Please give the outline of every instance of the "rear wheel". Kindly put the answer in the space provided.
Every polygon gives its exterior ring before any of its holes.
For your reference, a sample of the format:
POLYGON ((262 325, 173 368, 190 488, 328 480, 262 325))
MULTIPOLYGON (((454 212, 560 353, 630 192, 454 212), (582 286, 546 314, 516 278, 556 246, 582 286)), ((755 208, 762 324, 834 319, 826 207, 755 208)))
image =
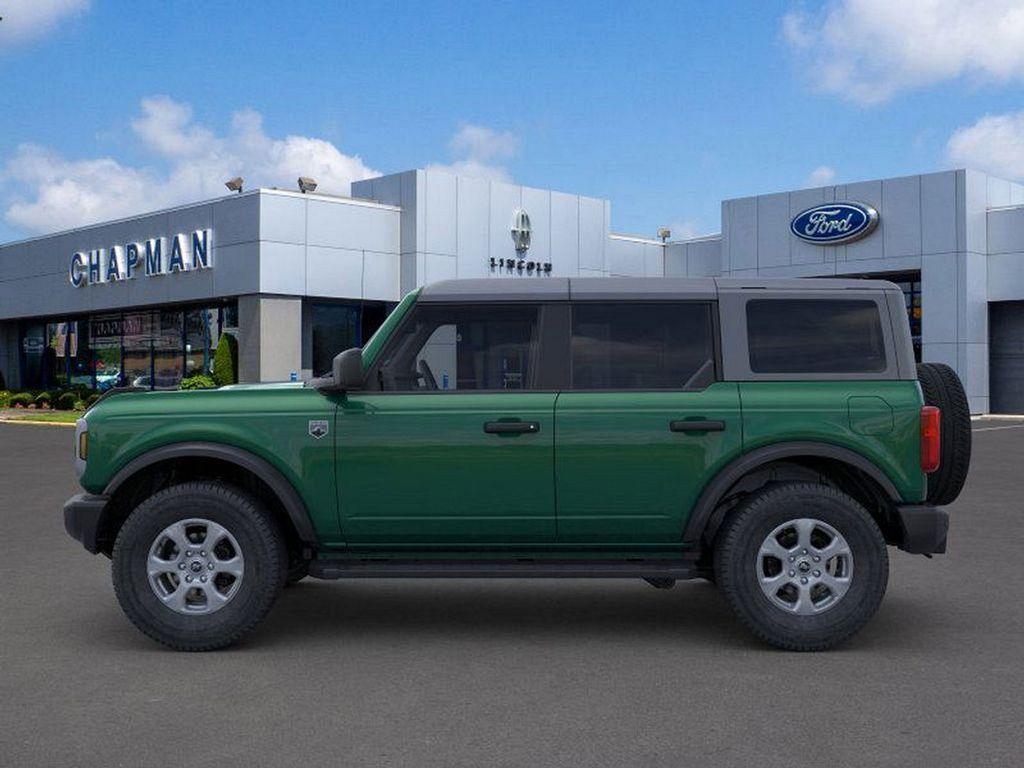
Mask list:
POLYGON ((285 582, 288 560, 284 539, 274 520, 255 499, 232 487, 219 482, 190 482, 166 488, 140 504, 130 515, 117 535, 112 558, 112 575, 117 598, 126 615, 141 631, 157 641, 178 650, 211 650, 232 644, 254 628, 267 613, 285 582))
POLYGON ((716 542, 715 573, 718 587, 738 616, 757 636, 778 647, 791 650, 824 650, 843 642, 857 632, 875 613, 887 587, 888 565, 886 545, 877 524, 854 499, 827 485, 794 483, 776 486, 751 495, 727 520, 716 542))
POLYGON ((959 495, 966 480, 970 462, 972 439, 969 404, 961 382, 955 371, 948 365, 936 363, 922 363, 917 366, 918 378, 926 404, 938 407, 940 411, 940 467, 928 476, 927 502, 940 506, 952 503, 959 495))

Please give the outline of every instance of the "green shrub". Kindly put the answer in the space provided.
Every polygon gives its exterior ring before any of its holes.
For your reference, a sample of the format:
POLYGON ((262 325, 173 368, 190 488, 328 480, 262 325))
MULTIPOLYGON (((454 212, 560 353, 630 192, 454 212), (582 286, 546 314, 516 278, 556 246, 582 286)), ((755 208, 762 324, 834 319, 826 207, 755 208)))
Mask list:
POLYGON ((25 408, 34 403, 34 398, 29 392, 20 392, 10 396, 10 407, 21 407, 25 408))
POLYGON ((237 340, 233 334, 225 333, 220 338, 214 357, 213 372, 213 378, 218 386, 223 386, 237 383, 237 371, 238 349, 237 340))
POLYGON ((37 395, 35 399, 35 403, 36 407, 47 407, 53 400, 51 393, 46 391, 44 391, 37 395))
POLYGON ((180 390, 191 390, 215 388, 217 384, 212 376, 205 374, 196 374, 182 379, 180 385, 180 390))
POLYGON ((65 392, 58 397, 53 405, 59 410, 73 410, 78 402, 78 396, 73 392, 65 392))
POLYGON ((10 403, 11 393, 6 390, 0 389, 0 408, 4 408, 9 407, 10 403))
POLYGON ((101 395, 96 392, 91 393, 85 398, 84 403, 85 407, 88 408, 95 404, 101 395))

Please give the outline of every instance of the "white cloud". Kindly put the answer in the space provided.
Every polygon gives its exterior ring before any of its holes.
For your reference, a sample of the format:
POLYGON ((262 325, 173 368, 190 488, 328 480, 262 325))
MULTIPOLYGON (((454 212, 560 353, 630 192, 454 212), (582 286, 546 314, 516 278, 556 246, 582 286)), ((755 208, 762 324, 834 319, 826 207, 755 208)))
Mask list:
POLYGON ((784 38, 803 61, 811 86, 819 92, 833 94, 863 105, 886 101, 898 92, 930 85, 962 76, 999 82, 1024 79, 1024 4, 1016 0, 832 0, 811 10, 804 9, 786 14, 781 25, 784 38))
POLYGON ((957 129, 947 143, 947 156, 954 165, 978 169, 1017 179, 1024 179, 1024 111, 1009 114, 984 116, 971 125, 957 129))
POLYGON ((519 139, 510 132, 499 132, 483 126, 468 124, 463 124, 449 142, 449 149, 456 159, 447 164, 434 163, 427 166, 427 170, 439 170, 454 174, 508 182, 512 181, 511 175, 501 161, 509 160, 517 153, 519 145, 519 139))
POLYGON ((15 44, 32 40, 42 36, 51 31, 59 22, 68 17, 80 14, 87 10, 90 4, 89 0, 5 0, 0 9, 0 50, 15 44))
POLYGON ((669 239, 672 241, 681 241, 688 240, 703 236, 707 234, 706 230, 701 228, 697 223, 691 220, 684 220, 672 223, 668 227, 671 233, 669 239))
POLYGON ((834 169, 828 166, 823 165, 817 167, 811 171, 804 181, 804 186, 809 187, 816 187, 828 185, 834 181, 836 173, 834 169))
POLYGON ((264 132, 260 114, 249 109, 234 113, 230 130, 222 136, 194 121, 191 108, 164 95, 143 99, 140 116, 132 122, 132 128, 154 161, 154 166, 130 167, 110 157, 72 161, 50 150, 30 143, 19 146, 0 174, 0 180, 11 199, 4 212, 7 222, 33 232, 47 232, 137 214, 144 211, 225 194, 224 181, 239 174, 245 178, 246 188, 276 185, 292 188, 299 175, 313 176, 320 183, 319 191, 349 195, 351 182, 380 174, 356 156, 345 154, 331 143, 322 139, 293 135, 275 140, 264 132))

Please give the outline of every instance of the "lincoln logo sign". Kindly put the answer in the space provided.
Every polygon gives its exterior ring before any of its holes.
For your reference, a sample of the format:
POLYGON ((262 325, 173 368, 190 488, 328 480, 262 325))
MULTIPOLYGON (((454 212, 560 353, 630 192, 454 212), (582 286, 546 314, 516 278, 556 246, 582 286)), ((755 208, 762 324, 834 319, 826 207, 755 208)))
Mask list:
POLYGON ((854 202, 842 202, 816 206, 802 212, 792 219, 790 227, 793 234, 802 240, 821 245, 837 245, 851 242, 867 235, 877 226, 879 219, 878 212, 871 206, 854 202))
POLYGON ((85 251, 75 252, 71 257, 68 274, 71 285, 78 287, 90 284, 131 280, 142 274, 146 277, 207 269, 212 267, 212 230, 202 229, 187 233, 176 234, 169 238, 157 237, 141 242, 136 242, 85 251))

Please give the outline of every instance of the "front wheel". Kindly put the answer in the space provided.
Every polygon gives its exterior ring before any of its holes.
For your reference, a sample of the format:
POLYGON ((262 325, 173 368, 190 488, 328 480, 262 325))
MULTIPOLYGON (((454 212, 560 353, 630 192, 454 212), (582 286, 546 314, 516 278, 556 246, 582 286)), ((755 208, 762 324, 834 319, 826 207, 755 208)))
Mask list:
POLYGON ((288 557, 284 539, 274 520, 256 500, 236 488, 218 482, 197 481, 165 488, 139 505, 129 516, 117 535, 112 558, 112 576, 117 599, 128 618, 146 635, 177 650, 210 650, 230 645, 252 630, 266 614, 286 581, 288 557))
POLYGON ((716 542, 715 575, 719 589, 742 621, 760 638, 778 647, 790 650, 825 650, 850 638, 874 615, 884 594, 888 578, 888 559, 885 541, 876 523, 862 506, 842 492, 824 484, 791 484, 772 487, 751 495, 727 521, 716 542))

